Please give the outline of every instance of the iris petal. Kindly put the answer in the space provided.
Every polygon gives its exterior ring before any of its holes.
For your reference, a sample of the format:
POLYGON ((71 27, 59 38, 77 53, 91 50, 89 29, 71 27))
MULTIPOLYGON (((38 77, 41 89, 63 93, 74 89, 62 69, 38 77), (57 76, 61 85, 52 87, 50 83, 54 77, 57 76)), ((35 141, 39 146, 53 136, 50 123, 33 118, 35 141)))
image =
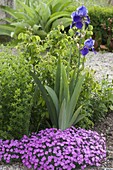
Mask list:
POLYGON ((76 24, 75 24, 78 29, 82 29, 83 25, 82 22, 76 22, 76 24))
POLYGON ((88 49, 92 48, 94 44, 94 40, 91 38, 89 39, 87 39, 84 43, 84 44, 88 49))
POLYGON ((88 48, 84 47, 80 50, 80 53, 84 56, 88 54, 89 50, 88 48))
POLYGON ((71 16, 73 20, 73 22, 77 22, 81 20, 81 18, 78 14, 77 12, 73 12, 71 16))
POLYGON ((86 16, 86 22, 85 20, 86 27, 90 24, 90 20, 89 16, 86 16))
POLYGON ((82 6, 78 8, 77 9, 79 16, 86 17, 88 13, 88 11, 85 6, 82 6))

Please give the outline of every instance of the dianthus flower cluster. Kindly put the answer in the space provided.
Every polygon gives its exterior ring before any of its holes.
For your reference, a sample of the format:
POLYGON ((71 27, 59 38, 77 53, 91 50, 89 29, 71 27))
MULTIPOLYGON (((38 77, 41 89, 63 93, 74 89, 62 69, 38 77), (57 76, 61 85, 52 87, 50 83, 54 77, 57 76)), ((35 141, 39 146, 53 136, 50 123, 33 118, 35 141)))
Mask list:
POLYGON ((73 170, 77 167, 81 167, 82 170, 87 166, 100 166, 102 162, 106 157, 106 150, 105 141, 104 137, 99 135, 97 132, 89 130, 88 131, 83 129, 77 129, 73 127, 72 127, 62 131, 63 130, 53 128, 42 130, 37 134, 38 133, 34 133, 29 137, 25 136, 20 140, 12 140, 0 141, 0 161, 5 160, 8 164, 12 160, 16 159, 20 159, 25 167, 29 168, 27 169, 32 168, 36 170, 64 170, 68 169, 69 170, 73 170))

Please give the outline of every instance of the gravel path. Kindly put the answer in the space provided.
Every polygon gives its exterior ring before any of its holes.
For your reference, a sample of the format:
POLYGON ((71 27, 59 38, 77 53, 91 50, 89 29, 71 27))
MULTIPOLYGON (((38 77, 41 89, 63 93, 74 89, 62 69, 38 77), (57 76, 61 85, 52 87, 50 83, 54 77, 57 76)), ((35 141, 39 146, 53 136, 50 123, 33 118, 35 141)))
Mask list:
POLYGON ((105 76, 109 75, 108 78, 109 81, 112 81, 113 79, 113 53, 103 53, 97 52, 99 53, 95 54, 92 52, 91 52, 87 55, 86 60, 87 58, 85 65, 85 66, 90 68, 91 69, 95 70, 95 76, 98 81, 100 81, 104 78, 102 77, 107 77, 105 76))
MULTIPOLYGON (((101 81, 104 76, 105 78, 108 74, 108 80, 111 81, 113 80, 113 53, 98 53, 95 55, 94 53, 90 52, 87 56, 87 60, 85 64, 85 66, 90 68, 91 69, 95 70, 95 78, 99 81, 101 81)), ((27 170, 27 168, 23 167, 21 164, 17 163, 16 164, 10 165, 5 165, 1 164, 0 166, 0 170, 27 170)), ((106 167, 100 168, 86 168, 86 170, 113 170, 113 165, 111 166, 107 168, 108 167, 104 168, 106 167)), ((113 154, 112 152, 112 156, 113 158, 113 154)), ((113 119, 112 117, 110 120, 113 119)), ((107 147, 109 147, 108 145, 107 147)))

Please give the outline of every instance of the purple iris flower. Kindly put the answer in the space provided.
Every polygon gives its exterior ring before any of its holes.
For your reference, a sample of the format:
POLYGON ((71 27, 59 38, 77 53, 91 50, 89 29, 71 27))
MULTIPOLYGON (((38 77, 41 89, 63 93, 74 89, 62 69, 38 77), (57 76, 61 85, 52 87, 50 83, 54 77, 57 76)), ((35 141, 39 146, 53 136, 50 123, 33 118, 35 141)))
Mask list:
POLYGON ((89 50, 89 49, 93 49, 91 50, 95 52, 94 49, 94 40, 91 38, 90 38, 88 39, 84 42, 84 46, 80 51, 80 53, 84 56, 88 54, 89 50))
POLYGON ((81 54, 84 56, 88 54, 89 50, 88 48, 84 47, 83 47, 81 51, 80 49, 81 54))
POLYGON ((81 19, 80 14, 79 16, 78 12, 73 12, 71 16, 73 20, 73 22, 79 22, 81 19))
POLYGON ((79 16, 86 17, 88 15, 88 11, 85 6, 80 6, 82 7, 77 8, 78 14, 79 16))
POLYGON ((82 22, 77 22, 75 25, 78 29, 82 29, 83 25, 83 23, 82 22))
POLYGON ((75 26, 79 29, 82 29, 83 25, 83 23, 85 23, 87 27, 90 22, 89 16, 88 15, 88 11, 85 6, 80 6, 82 7, 77 8, 77 11, 73 12, 71 16, 73 20, 72 23, 73 24, 69 27, 73 28, 71 27, 75 26))
POLYGON ((89 49, 93 47, 94 45, 94 40, 91 38, 87 39, 84 43, 85 47, 87 47, 89 49))

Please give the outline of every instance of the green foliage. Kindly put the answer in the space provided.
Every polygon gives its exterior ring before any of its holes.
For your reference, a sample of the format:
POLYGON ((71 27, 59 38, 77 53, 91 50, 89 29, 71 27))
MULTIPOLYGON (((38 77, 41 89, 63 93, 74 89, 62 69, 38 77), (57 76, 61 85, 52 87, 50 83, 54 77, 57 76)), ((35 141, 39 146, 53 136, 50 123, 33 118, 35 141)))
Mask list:
POLYGON ((31 1, 25 1, 25 3, 19 0, 17 0, 18 4, 19 4, 20 8, 16 9, 17 10, 11 8, 7 6, 0 6, 1 10, 2 10, 11 15, 11 18, 8 18, 2 19, 8 22, 8 24, 6 25, 0 25, 0 35, 8 35, 16 38, 19 33, 24 32, 29 29, 32 29, 34 34, 37 35, 38 35, 42 38, 44 38, 46 37, 48 32, 54 27, 56 27, 60 24, 63 24, 65 28, 66 27, 69 26, 71 22, 70 13, 66 11, 66 7, 70 5, 71 4, 71 0, 67 0, 65 1, 61 0, 53 1, 49 0, 48 2, 38 1, 29 2, 31 1))
POLYGON ((0 98, 0 133, 0 138, 18 138, 23 137, 21 136, 25 134, 28 135, 29 131, 29 126, 31 114, 30 111, 31 109, 32 97, 31 93, 32 89, 31 77, 29 75, 29 69, 30 69, 26 61, 22 55, 16 55, 12 54, 12 51, 10 50, 7 51, 3 49, 3 52, 0 53, 0 93, 1 91, 0 98))
MULTIPOLYGON (((73 37, 73 32, 70 32, 71 37, 64 32, 63 31, 63 27, 61 31, 59 27, 59 29, 55 29, 50 32, 47 37, 45 41, 40 40, 40 38, 36 36, 35 36, 30 32, 26 32, 26 34, 20 34, 19 37, 24 41, 19 44, 19 48, 21 48, 26 59, 30 61, 28 62, 33 65, 33 72, 35 69, 35 72, 43 85, 52 86, 50 87, 54 88, 55 74, 57 59, 58 59, 60 55, 64 65, 68 68, 69 55, 71 55, 70 65, 71 67, 69 70, 69 75, 72 76, 73 71, 71 70, 76 69, 77 69, 78 53, 78 49, 72 37, 73 37), (71 54, 70 51, 70 47, 71 49, 71 54)), ((94 78, 94 73, 88 70, 86 72, 86 76, 83 84, 82 89, 76 108, 80 108, 78 107, 82 105, 81 112, 83 115, 87 114, 88 116, 78 123, 77 126, 80 126, 86 128, 93 126, 94 122, 99 120, 104 116, 105 116, 107 110, 104 108, 110 108, 111 104, 109 95, 105 93, 105 89, 109 89, 109 93, 111 93, 111 89, 107 87, 103 87, 104 90, 100 94, 100 90, 101 86, 94 78), (102 98, 101 95, 104 96, 108 97, 107 101, 106 103, 106 98, 102 98), (99 106, 103 103, 105 107, 101 107, 101 111, 99 106), (96 105, 96 107, 92 106, 97 103, 100 103, 100 105, 96 105), (95 95, 99 97, 95 98, 95 95), (97 113, 101 112, 101 114, 97 113), (94 115, 96 115, 95 119, 94 115)), ((41 112, 39 113, 45 115, 42 113, 47 112, 45 108, 44 112, 45 104, 45 103, 38 89, 37 91, 36 89, 37 93, 34 98, 35 100, 38 104, 37 108, 41 112)), ((33 122, 37 121, 37 116, 35 116, 35 120, 32 115, 33 122)), ((87 30, 87 35, 89 35, 90 31, 91 30, 87 30)), ((84 62, 81 59, 80 63, 84 62)))
MULTIPOLYGON (((70 32, 71 37, 65 33, 63 29, 54 29, 49 33, 44 41, 38 36, 33 35, 32 32, 28 31, 25 33, 20 33, 19 38, 23 41, 17 47, 21 49, 22 53, 21 55, 20 52, 13 55, 10 51, 1 52, 0 55, 0 98, 1 102, 0 107, 0 138, 20 138, 23 134, 27 134, 33 132, 52 126, 49 117, 44 101, 40 92, 34 84, 29 75, 30 70, 35 71, 38 76, 43 84, 49 86, 54 87, 55 76, 56 64, 59 56, 62 56, 61 61, 62 60, 65 67, 68 68, 67 65, 69 58, 69 53, 72 57, 72 60, 70 60, 70 64, 69 75, 71 77, 73 72, 72 70, 77 68, 78 55, 77 57, 78 50, 77 46, 73 40, 73 32, 70 32), (71 54, 69 49, 71 46, 71 54), (33 92, 35 88, 36 93, 33 92), (33 95, 34 99, 32 100, 33 95)), ((93 123, 100 120, 103 116, 107 114, 107 111, 112 110, 113 106, 113 84, 109 84, 107 80, 103 81, 102 85, 95 81, 92 72, 88 70, 86 73, 86 75, 76 107, 77 108, 82 105, 81 111, 81 115, 89 115, 79 122, 76 126, 87 128, 93 126, 93 123)), ((91 30, 87 30, 89 35, 90 31, 91 30)), ((83 62, 81 58, 81 63, 83 62)))
POLYGON ((107 77, 106 79, 103 79, 101 83, 102 84, 96 85, 96 89, 95 94, 94 92, 91 98, 91 101, 90 106, 93 111, 92 118, 93 121, 96 122, 99 120, 99 121, 103 119, 107 114, 108 111, 109 113, 110 109, 112 112, 113 108, 113 80, 110 84, 107 77))
POLYGON ((44 87, 41 83, 38 77, 33 73, 31 73, 35 81, 39 88, 46 103, 50 117, 53 127, 59 128, 64 130, 65 129, 74 125, 77 123, 87 115, 80 115, 81 106, 75 111, 76 106, 78 99, 79 98, 82 86, 85 76, 85 74, 81 75, 80 74, 76 83, 77 76, 76 76, 76 72, 74 72, 70 80, 70 84, 68 78, 68 72, 67 74, 64 66, 61 62, 60 56, 57 64, 56 79, 54 87, 54 91, 51 87, 47 86, 44 87), (73 79, 75 79, 74 82, 73 84, 73 79), (76 79, 74 78, 76 77, 76 79))
POLYGON ((90 7, 89 12, 91 19, 91 20, 94 30, 94 37, 97 42, 98 42, 98 47, 101 43, 102 45, 106 45, 106 48, 107 46, 110 51, 112 51, 113 49, 113 47, 109 45, 111 44, 109 43, 108 42, 109 38, 111 41, 113 37, 112 36, 112 32, 113 22, 111 22, 111 21, 113 17, 113 7, 105 7, 101 8, 99 7, 97 8, 96 6, 95 8, 91 8, 90 7))

